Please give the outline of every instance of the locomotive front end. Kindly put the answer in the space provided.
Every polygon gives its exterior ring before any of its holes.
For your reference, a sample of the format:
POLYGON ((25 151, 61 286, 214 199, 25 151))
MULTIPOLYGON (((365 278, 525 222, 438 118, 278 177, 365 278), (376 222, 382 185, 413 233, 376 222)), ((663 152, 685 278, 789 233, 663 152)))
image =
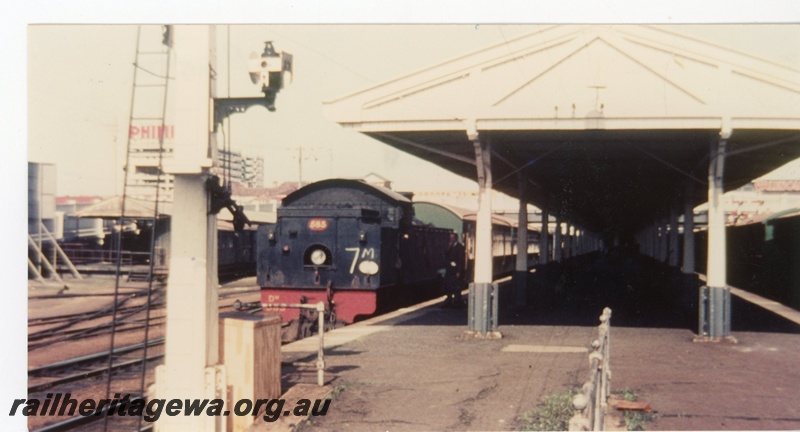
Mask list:
MULTIPOLYGON (((258 283, 262 288, 262 302, 266 304, 288 304, 325 302, 327 310, 334 312, 336 320, 351 323, 358 315, 372 315, 375 311, 375 289, 381 285, 382 256, 380 245, 381 230, 379 213, 368 209, 330 209, 324 212, 301 209, 286 209, 281 216, 277 225, 259 231, 258 283)), ((271 308, 280 312, 285 322, 299 318, 299 309, 288 309, 279 307, 271 308)))

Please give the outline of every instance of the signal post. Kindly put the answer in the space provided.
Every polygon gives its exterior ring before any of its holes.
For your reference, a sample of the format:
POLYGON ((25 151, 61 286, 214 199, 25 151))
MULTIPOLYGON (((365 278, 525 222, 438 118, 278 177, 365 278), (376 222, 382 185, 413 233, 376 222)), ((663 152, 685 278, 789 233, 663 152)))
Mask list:
MULTIPOLYGON (((155 396, 160 399, 225 399, 226 380, 224 367, 218 364, 218 319, 217 240, 216 215, 210 212, 210 199, 205 185, 215 160, 216 144, 211 125, 213 101, 216 83, 210 72, 215 65, 214 29, 210 25, 176 26, 173 36, 176 60, 176 99, 175 107, 176 127, 175 146, 172 160, 165 161, 165 171, 174 175, 174 209, 171 222, 171 237, 170 270, 166 293, 166 319, 165 364, 157 368, 155 396)), ((158 431, 224 431, 224 417, 218 416, 161 416, 154 428, 158 431)))

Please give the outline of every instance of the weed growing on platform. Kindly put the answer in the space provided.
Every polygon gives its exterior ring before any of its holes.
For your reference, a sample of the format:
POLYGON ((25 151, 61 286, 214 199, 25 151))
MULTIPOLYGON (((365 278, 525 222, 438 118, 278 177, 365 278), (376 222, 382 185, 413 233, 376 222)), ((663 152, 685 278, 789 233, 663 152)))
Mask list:
POLYGON ((329 397, 329 399, 333 400, 334 399, 343 391, 347 388, 347 384, 341 384, 334 388, 329 397))
POLYGON ((522 430, 529 431, 564 431, 568 430, 570 417, 574 416, 575 412, 572 402, 573 397, 577 394, 577 388, 571 388, 566 390, 551 394, 535 411, 525 413, 522 417, 522 430))
MULTIPOLYGON (((629 431, 646 431, 645 427, 646 423, 655 419, 657 415, 639 411, 626 411, 624 414, 624 418, 626 425, 626 429, 629 431)), ((632 390, 627 388, 619 392, 625 401, 637 401, 639 396, 632 390)))

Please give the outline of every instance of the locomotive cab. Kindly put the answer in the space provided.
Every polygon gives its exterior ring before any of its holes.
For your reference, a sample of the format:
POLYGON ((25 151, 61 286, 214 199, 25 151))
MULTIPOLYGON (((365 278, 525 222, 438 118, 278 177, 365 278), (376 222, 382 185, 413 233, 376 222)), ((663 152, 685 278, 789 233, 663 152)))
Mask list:
POLYGON ((430 298, 438 292, 437 261, 445 248, 449 231, 414 225, 413 208, 409 199, 388 189, 374 186, 359 180, 332 179, 313 183, 287 196, 278 210, 276 225, 260 228, 258 235, 258 283, 262 290, 262 303, 277 305, 271 309, 278 311, 288 323, 301 317, 298 309, 281 309, 279 304, 324 302, 332 319, 346 323, 426 297, 430 298), (423 285, 427 291, 426 295, 417 295, 423 285))

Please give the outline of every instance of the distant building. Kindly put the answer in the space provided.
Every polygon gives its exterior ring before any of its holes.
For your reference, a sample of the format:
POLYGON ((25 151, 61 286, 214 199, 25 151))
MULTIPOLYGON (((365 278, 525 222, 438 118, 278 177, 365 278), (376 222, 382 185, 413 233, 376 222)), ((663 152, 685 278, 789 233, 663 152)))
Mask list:
MULTIPOLYGON (((742 225, 760 221, 766 216, 793 208, 800 208, 800 180, 758 179, 735 190, 723 194, 723 204, 726 216, 726 224, 731 225, 742 225)), ((696 214, 705 215, 709 206, 705 202, 694 209, 696 214)))
POLYGON ((51 232, 56 231, 56 168, 55 164, 28 162, 28 234, 37 240, 41 240, 42 225, 51 232))
POLYGON ((248 188, 259 188, 264 186, 264 163, 263 158, 245 155, 237 151, 228 152, 220 149, 219 154, 219 159, 221 167, 221 176, 227 176, 230 172, 230 178, 233 182, 238 183, 248 188))
POLYGON ((362 180, 371 185, 382 187, 389 189, 392 189, 392 182, 388 179, 376 173, 372 172, 364 176, 362 180))
MULTIPOLYGON (((472 211, 478 211, 478 193, 477 188, 474 190, 452 190, 430 191, 415 191, 414 201, 425 201, 454 206, 472 211)), ((497 191, 491 191, 493 213, 514 213, 518 212, 519 208, 518 200, 497 191)))
MULTIPOLYGON (((173 202, 174 178, 171 174, 159 173, 159 148, 157 140, 136 140, 132 140, 129 161, 130 176, 128 182, 127 195, 131 197, 146 200, 154 200, 156 196, 156 186, 158 186, 158 201, 173 202)), ((264 162, 262 157, 247 155, 237 151, 227 151, 220 149, 218 155, 220 166, 216 172, 223 178, 229 178, 233 184, 238 183, 249 188, 263 187, 265 174, 264 162)), ((172 141, 165 141, 163 152, 164 158, 171 157, 173 146, 172 141)))
POLYGON ((57 237, 59 241, 67 243, 90 238, 94 241, 101 243, 107 232, 110 232, 113 221, 105 221, 95 218, 80 218, 73 215, 83 209, 103 201, 103 198, 99 196, 62 196, 56 198, 57 218, 57 237))
MULTIPOLYGON (((281 206, 282 199, 299 188, 297 182, 292 181, 278 184, 272 187, 249 187, 240 183, 234 183, 232 189, 232 197, 238 204, 242 206, 246 216, 252 221, 256 223, 274 223, 277 218, 277 208, 281 206)), ((220 219, 226 219, 229 215, 220 213, 220 219)))

